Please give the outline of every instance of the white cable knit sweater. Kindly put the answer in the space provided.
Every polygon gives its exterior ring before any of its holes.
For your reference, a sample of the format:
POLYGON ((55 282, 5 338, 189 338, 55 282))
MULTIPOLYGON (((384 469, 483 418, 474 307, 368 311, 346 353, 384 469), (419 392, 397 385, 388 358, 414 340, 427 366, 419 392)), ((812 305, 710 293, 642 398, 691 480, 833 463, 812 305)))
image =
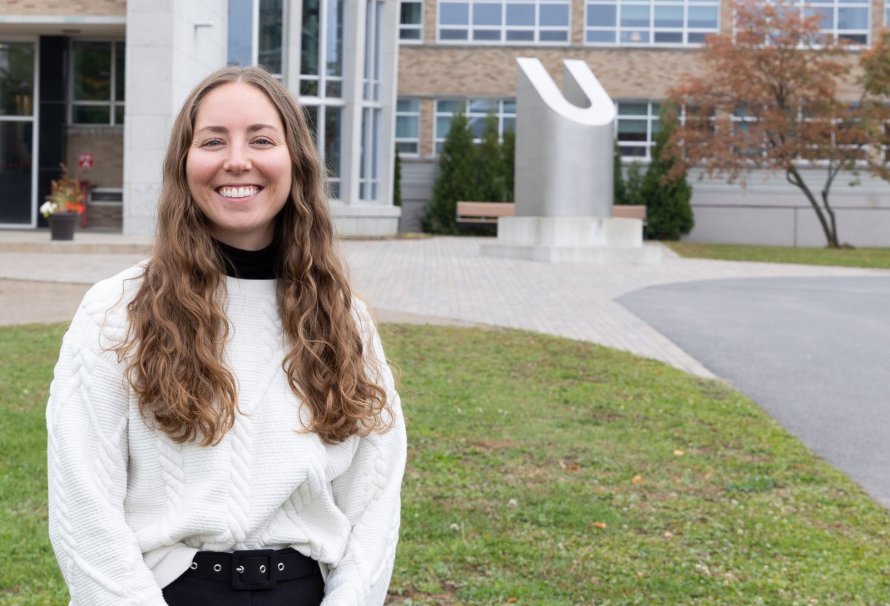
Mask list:
MULTIPOLYGON (((140 266, 97 284, 88 292, 64 338, 47 408, 50 538, 71 595, 71 604, 79 606, 164 605, 161 590, 187 569, 196 551, 292 547, 318 561, 326 575, 324 606, 383 604, 389 582, 398 536, 401 482, 406 456, 405 426, 391 372, 384 363, 380 379, 395 413, 394 427, 385 433, 350 439, 336 445, 325 445, 315 434, 299 432, 298 414, 308 414, 288 386, 281 364, 286 349, 276 305, 275 281, 226 279, 230 340, 226 348, 227 361, 238 382, 240 410, 233 429, 215 447, 175 443, 142 416, 123 375, 123 365, 104 347, 120 341, 126 328, 126 304, 138 290, 140 266)), ((384 360, 381 343, 364 304, 355 300, 356 316, 366 338, 366 351, 384 360)))

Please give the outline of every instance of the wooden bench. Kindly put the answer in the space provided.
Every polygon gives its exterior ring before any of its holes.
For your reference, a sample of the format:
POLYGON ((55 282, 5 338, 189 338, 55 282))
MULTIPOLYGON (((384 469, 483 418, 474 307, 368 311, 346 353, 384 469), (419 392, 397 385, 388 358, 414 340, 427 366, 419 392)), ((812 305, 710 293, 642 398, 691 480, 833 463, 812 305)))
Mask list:
MULTIPOLYGON (((479 202, 457 201, 456 219, 458 223, 496 224, 499 217, 515 216, 515 204, 511 202, 479 202)), ((612 216, 616 218, 633 218, 642 220, 643 224, 646 225, 646 205, 612 205, 612 216)))

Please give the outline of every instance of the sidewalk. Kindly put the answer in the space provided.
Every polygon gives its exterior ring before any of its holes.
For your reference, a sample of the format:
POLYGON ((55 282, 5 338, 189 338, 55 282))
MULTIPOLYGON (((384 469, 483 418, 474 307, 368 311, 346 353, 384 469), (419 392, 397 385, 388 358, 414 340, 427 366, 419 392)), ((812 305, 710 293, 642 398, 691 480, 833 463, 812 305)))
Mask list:
MULTIPOLYGON (((482 238, 444 238, 341 241, 355 290, 377 310, 382 320, 488 325, 525 329, 596 343, 657 359, 698 376, 713 377, 713 373, 615 300, 624 294, 654 285, 712 279, 754 277, 887 275, 879 270, 733 262, 678 258, 666 248, 661 266, 617 265, 558 265, 480 256, 479 248, 482 238)), ((73 246, 50 244, 46 232, 0 232, 0 324, 21 323, 22 310, 31 312, 26 321, 57 321, 70 317, 85 286, 61 292, 61 286, 22 284, 35 281, 87 285, 123 269, 148 256, 149 240, 134 240, 120 235, 79 233, 73 246), (53 299, 56 316, 40 316, 38 301, 53 299), (116 251, 101 254, 90 250, 116 251)))

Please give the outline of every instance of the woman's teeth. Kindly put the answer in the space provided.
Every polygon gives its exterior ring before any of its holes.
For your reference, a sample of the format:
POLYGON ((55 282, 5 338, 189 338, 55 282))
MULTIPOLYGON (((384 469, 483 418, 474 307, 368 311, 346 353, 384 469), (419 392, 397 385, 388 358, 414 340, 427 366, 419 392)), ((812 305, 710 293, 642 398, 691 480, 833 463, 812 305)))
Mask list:
POLYGON ((251 196, 255 194, 259 191, 259 188, 255 186, 248 186, 246 187, 221 187, 218 191, 223 197, 230 198, 242 198, 251 196))

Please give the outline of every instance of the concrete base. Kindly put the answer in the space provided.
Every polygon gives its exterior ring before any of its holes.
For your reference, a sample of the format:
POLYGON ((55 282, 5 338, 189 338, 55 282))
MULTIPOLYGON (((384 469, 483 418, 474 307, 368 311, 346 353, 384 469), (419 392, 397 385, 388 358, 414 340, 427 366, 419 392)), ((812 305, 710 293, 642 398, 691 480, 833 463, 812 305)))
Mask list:
POLYGON ((642 222, 638 219, 578 217, 501 217, 498 222, 497 243, 481 245, 481 252, 486 255, 525 259, 551 263, 613 263, 658 264, 661 260, 661 249, 657 247, 644 247, 642 237, 642 222))
POLYGON ((341 236, 391 236, 397 234, 401 209, 391 205, 365 204, 345 204, 336 200, 331 200, 329 206, 335 226, 336 233, 341 236))

